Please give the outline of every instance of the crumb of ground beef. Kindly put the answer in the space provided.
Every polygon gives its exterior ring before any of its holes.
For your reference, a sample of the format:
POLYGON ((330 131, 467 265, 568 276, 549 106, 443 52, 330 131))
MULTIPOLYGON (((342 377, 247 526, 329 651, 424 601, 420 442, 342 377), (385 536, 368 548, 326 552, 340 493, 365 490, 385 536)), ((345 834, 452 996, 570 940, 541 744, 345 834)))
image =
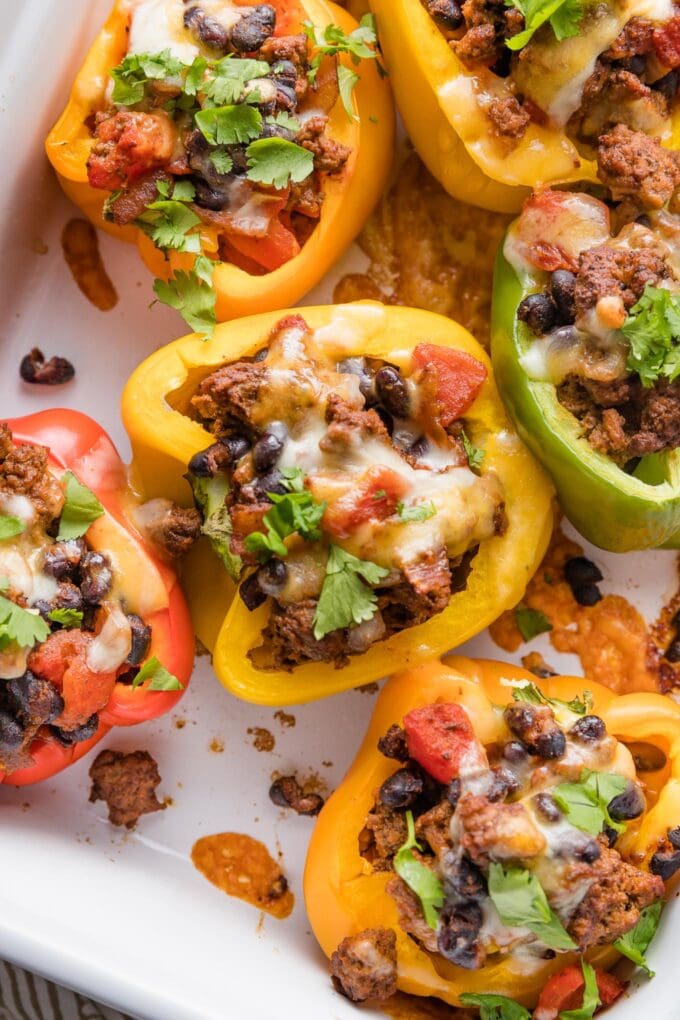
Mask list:
POLYGON ((231 420, 250 424, 253 411, 257 403, 260 388, 265 385, 268 373, 266 366, 261 363, 238 362, 234 364, 224 366, 207 376, 200 384, 195 395, 191 399, 191 404, 202 420, 210 423, 231 420))
POLYGON ((297 815, 314 816, 320 812, 325 800, 319 793, 304 793, 303 789, 295 776, 291 775, 278 777, 270 786, 269 793, 270 800, 278 806, 292 809, 297 815))
POLYGON ((376 871, 392 870, 392 858, 405 841, 407 837, 407 827, 405 818, 402 812, 397 812, 381 804, 376 804, 367 817, 364 828, 359 836, 359 843, 361 856, 368 860, 376 871))
POLYGON ((395 902, 397 907, 400 927, 408 934, 414 938, 430 952, 437 953, 437 938, 436 933, 430 926, 425 919, 420 901, 402 879, 396 876, 388 881, 385 887, 385 891, 395 902))
POLYGON ((132 829, 143 814, 164 810, 165 805, 157 800, 155 791, 161 780, 157 764, 148 752, 140 750, 128 753, 108 749, 99 753, 89 770, 92 785, 89 801, 104 800, 109 808, 109 821, 114 825, 132 829))
POLYGON ((20 446, 13 445, 11 431, 5 426, 0 442, 2 453, 0 460, 0 492, 26 496, 32 501, 38 517, 47 524, 61 513, 64 501, 64 493, 59 482, 48 469, 48 450, 44 447, 27 443, 20 446))
POLYGON ((645 209, 659 209, 669 200, 680 182, 680 160, 677 153, 663 147, 658 139, 638 131, 633 131, 621 123, 601 137, 597 148, 598 177, 610 190, 615 200, 631 196, 645 209))
POLYGON ((636 249, 616 248, 608 244, 601 244, 582 253, 579 260, 579 267, 574 291, 577 319, 595 306, 600 298, 612 295, 621 296, 626 308, 630 308, 641 296, 647 284, 656 286, 671 275, 669 267, 661 256, 647 248, 636 249))
POLYGON ((525 859, 538 856, 546 850, 546 840, 534 824, 525 807, 519 803, 490 802, 486 796, 481 795, 463 794, 458 803, 457 812, 462 828, 461 845, 473 862, 481 867, 487 867, 492 855, 494 860, 525 859))
POLYGON ((453 813, 453 808, 449 800, 445 799, 418 817, 415 826, 417 839, 426 841, 436 856, 440 856, 452 847, 450 831, 450 824, 453 813))
POLYGON ((158 504, 157 508, 158 512, 147 529, 150 540, 170 559, 174 559, 186 554, 201 533, 202 520, 200 512, 194 508, 184 508, 165 500, 151 501, 158 504))
POLYGON ((311 152, 314 157, 314 169, 319 172, 332 175, 340 172, 345 165, 351 154, 351 148, 328 137, 325 133, 328 117, 324 115, 317 115, 308 119, 296 136, 296 143, 311 152))
POLYGON ((518 142, 524 135, 531 121, 530 115, 514 96, 509 96, 502 99, 493 100, 485 110, 493 126, 493 132, 498 136, 518 142))
POLYGON ((368 929, 343 939, 331 957, 330 964, 333 983, 336 990, 354 1002, 362 1002, 370 999, 385 1000, 397 991, 397 970, 396 937, 394 931, 384 928, 368 929))

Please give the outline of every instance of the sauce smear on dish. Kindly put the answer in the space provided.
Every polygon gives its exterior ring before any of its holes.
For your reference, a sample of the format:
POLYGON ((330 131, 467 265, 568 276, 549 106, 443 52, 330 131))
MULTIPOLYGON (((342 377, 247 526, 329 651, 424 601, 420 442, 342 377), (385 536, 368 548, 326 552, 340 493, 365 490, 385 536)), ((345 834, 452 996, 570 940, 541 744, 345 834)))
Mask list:
POLYGON ((279 919, 284 919, 293 911, 294 897, 288 888, 288 882, 279 865, 271 856, 264 844, 248 835, 228 832, 203 837, 194 844, 191 855, 192 863, 207 879, 228 895, 241 899, 279 919))

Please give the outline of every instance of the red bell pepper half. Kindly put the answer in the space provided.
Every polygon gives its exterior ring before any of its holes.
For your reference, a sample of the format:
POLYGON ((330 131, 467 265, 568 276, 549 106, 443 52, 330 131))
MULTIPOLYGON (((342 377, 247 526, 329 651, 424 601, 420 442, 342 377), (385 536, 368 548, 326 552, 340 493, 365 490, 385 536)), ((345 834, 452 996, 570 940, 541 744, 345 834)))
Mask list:
MULTIPOLYGON (((130 512, 134 505, 124 464, 107 434, 94 420, 78 412, 66 409, 54 409, 7 421, 16 444, 30 443, 49 447, 51 464, 60 471, 68 470, 93 491, 110 519, 124 530, 135 551, 134 561, 146 575, 135 578, 135 587, 142 591, 152 576, 154 584, 165 589, 168 601, 165 605, 143 616, 144 622, 153 629, 147 660, 154 657, 186 687, 190 679, 194 656, 194 637, 188 609, 174 571, 159 559, 132 522, 130 512)), ((90 739, 68 747, 37 737, 29 747, 33 764, 6 774, 0 773, 0 782, 18 786, 39 782, 73 764, 86 753, 114 726, 133 725, 159 716, 175 706, 184 691, 151 691, 147 682, 135 687, 115 681, 108 702, 99 713, 99 727, 90 739)), ((33 654, 45 658, 47 673, 56 671, 64 681, 65 713, 89 712, 82 678, 77 672, 69 674, 68 683, 78 702, 70 705, 66 688, 66 672, 72 670, 73 632, 57 632, 33 654), (65 641, 70 641, 69 648, 60 648, 65 641), (48 653, 44 652, 51 641, 53 646, 48 653)))

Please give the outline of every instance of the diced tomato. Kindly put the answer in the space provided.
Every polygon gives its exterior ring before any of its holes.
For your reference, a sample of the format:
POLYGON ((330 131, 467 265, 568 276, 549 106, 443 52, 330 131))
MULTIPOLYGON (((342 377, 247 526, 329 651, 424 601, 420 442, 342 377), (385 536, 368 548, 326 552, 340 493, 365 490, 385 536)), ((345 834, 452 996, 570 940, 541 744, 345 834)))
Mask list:
POLYGON ((464 709, 457 704, 437 703, 410 711, 403 719, 406 734, 409 754, 431 775, 441 783, 447 783, 459 775, 462 759, 476 743, 476 737, 468 716, 464 709))
POLYGON ((61 690, 65 708, 55 721, 56 725, 65 729, 73 729, 83 723, 108 703, 116 681, 116 671, 94 672, 87 667, 87 654, 93 640, 92 635, 76 630, 64 630, 54 633, 28 657, 28 667, 35 674, 48 680, 61 690))
POLYGON ((229 235, 230 246, 243 255, 269 271, 275 270, 288 262, 300 252, 300 246, 294 233, 290 230, 277 218, 272 220, 267 235, 262 238, 247 237, 233 234, 229 235))
POLYGON ((438 417, 445 428, 462 415, 471 407, 488 375, 487 369, 480 361, 463 351, 432 344, 419 344, 413 351, 413 361, 415 366, 433 374, 435 378, 435 396, 438 406, 438 417))
POLYGON ((147 113, 125 109, 101 121, 96 128, 96 143, 87 164, 88 180, 92 187, 107 190, 113 190, 131 183, 153 169, 163 167, 170 163, 174 152, 176 131, 166 112, 147 113))
POLYGON ((399 499, 405 495, 409 487, 407 482, 396 472, 386 467, 378 465, 369 469, 349 491, 331 504, 324 515, 323 528, 337 538, 348 537, 358 526, 369 521, 379 521, 387 519, 395 513, 399 499))
MULTIPOLYGON (((533 1015, 533 1020, 558 1020, 560 1012, 578 1009, 583 1003, 583 996, 585 985, 582 968, 572 964, 550 978, 541 993, 533 1015)), ((626 985, 608 972, 596 969, 596 978, 602 1007, 610 1006, 623 992, 626 985)))
POLYGON ((654 30, 652 38, 653 47, 657 57, 662 64, 670 69, 674 69, 680 65, 680 16, 675 15, 670 21, 654 30))
POLYGON ((510 254, 515 254, 538 268, 551 272, 557 269, 577 270, 580 253, 607 240, 610 236, 610 214, 606 205, 594 197, 579 193, 563 192, 547 189, 537 192, 525 201, 519 218, 509 234, 507 243, 510 254))

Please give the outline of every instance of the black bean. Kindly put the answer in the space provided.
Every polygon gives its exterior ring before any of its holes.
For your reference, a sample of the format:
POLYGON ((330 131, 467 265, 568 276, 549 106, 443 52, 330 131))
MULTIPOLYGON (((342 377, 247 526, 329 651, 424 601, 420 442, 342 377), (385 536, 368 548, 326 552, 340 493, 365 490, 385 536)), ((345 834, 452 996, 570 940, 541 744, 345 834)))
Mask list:
POLYGON ((23 728, 16 719, 6 712, 2 711, 0 714, 0 748, 7 749, 14 749, 20 746, 23 740, 23 728))
POLYGON ((452 780, 447 789, 446 795, 447 799, 455 810, 461 795, 462 789, 461 780, 457 778, 452 780))
POLYGON ((463 17, 462 12, 457 0, 424 0, 424 4, 428 12, 435 21, 442 27, 447 29, 454 30, 461 26, 463 22, 463 17))
POLYGON ((148 653, 151 642, 152 630, 137 614, 128 614, 127 618, 131 629, 131 647, 126 662, 131 665, 139 665, 144 659, 148 653))
POLYGON ((316 816, 324 805, 324 798, 317 793, 311 793, 305 794, 295 776, 282 776, 273 782, 269 790, 269 799, 278 806, 291 809, 299 815, 308 816, 316 816))
POLYGON ((642 213, 635 218, 635 222, 647 228, 651 228, 652 223, 648 214, 642 213))
POLYGON ((260 49, 267 38, 273 34, 276 24, 276 11, 272 6, 263 4, 255 6, 248 13, 243 15, 231 30, 230 41, 233 48, 240 53, 250 53, 260 49))
POLYGON ((191 31, 198 39, 211 49, 225 51, 229 43, 229 34, 222 24, 215 19, 206 14, 204 10, 198 5, 193 5, 185 10, 183 19, 184 27, 191 31))
POLYGON ((374 375, 370 370, 364 357, 350 357, 340 361, 337 365, 337 371, 343 374, 348 374, 356 376, 358 380, 360 392, 364 397, 368 406, 376 400, 374 381, 374 375))
POLYGON ((195 193, 194 202, 202 208, 217 212, 222 210, 228 202, 228 195, 225 187, 221 182, 218 184, 209 182, 199 175, 193 175, 190 179, 190 183, 193 185, 195 193))
POLYGON ((393 809, 402 810, 411 806, 423 790, 423 782, 421 777, 407 768, 402 768, 386 779, 381 786, 378 795, 379 802, 385 806, 393 809))
POLYGON ((87 552, 87 547, 82 539, 57 542, 47 548, 43 562, 43 571, 58 580, 62 580, 72 577, 83 556, 87 552))
POLYGON ((630 782, 627 788, 623 792, 612 799, 608 806, 609 814, 614 821, 628 821, 639 817, 645 811, 646 805, 644 797, 638 785, 630 782))
POLYGON ((605 826, 603 830, 603 834, 610 848, 614 847, 617 841, 619 834, 616 829, 608 826, 605 826))
POLYGON ((253 361, 256 363, 264 361, 267 359, 269 352, 269 348, 263 346, 253 357, 253 361))
POLYGON ((502 766, 493 768, 491 786, 487 792, 487 796, 490 801, 495 802, 502 800, 507 796, 517 791, 520 787, 520 783, 514 774, 508 769, 502 766))
POLYGON ((574 597, 579 605, 588 607, 596 605, 602 599, 602 595, 596 584, 587 584, 574 587, 573 592, 574 597))
POLYGON ((98 729, 99 721, 97 713, 93 713, 81 726, 68 730, 53 726, 48 727, 51 733, 59 743, 65 746, 70 746, 76 743, 84 742, 92 737, 98 729))
POLYGON ((294 112, 297 106, 297 94, 294 86, 277 83, 276 88, 276 96, 275 103, 276 109, 288 112, 294 112))
POLYGON ((553 760, 562 757, 566 749, 566 739, 564 733, 558 728, 548 731, 537 736, 534 742, 534 749, 536 754, 540 757, 546 760, 553 760))
POLYGON ((671 851, 667 850, 661 850, 654 853, 650 860, 649 869, 652 873, 660 877, 665 881, 669 880, 680 868, 680 849, 671 851))
POLYGON ((375 375, 376 392, 381 403, 390 414, 398 418, 406 418, 410 411, 410 397, 406 383, 398 368, 385 364, 375 375))
POLYGON ((551 274, 550 285, 550 292, 555 305, 560 323, 564 325, 573 323, 576 315, 575 302, 575 288, 576 278, 575 274, 567 270, 556 270, 551 274))
POLYGON ((45 723, 51 722, 61 714, 64 708, 64 701, 59 691, 47 680, 34 675, 30 670, 21 676, 7 682, 7 692, 11 699, 16 713, 27 721, 45 723))
POLYGON ((254 467, 259 475, 274 467, 283 450, 288 432, 286 426, 281 422, 272 422, 267 428, 266 432, 257 441, 252 450, 254 467))
POLYGON ((394 421, 391 415, 382 406, 378 405, 373 408, 376 413, 383 423, 389 435, 392 436, 394 429, 394 421))
POLYGON ((571 588, 589 584, 596 584, 603 580, 603 576, 596 564, 584 557, 578 556, 567 560, 564 566, 564 573, 565 579, 571 588))
POLYGON ((222 442, 216 442, 205 449, 196 453, 189 462, 188 467, 189 473, 198 478, 213 478, 219 470, 231 463, 231 458, 228 448, 222 442))
POLYGON ((384 736, 379 739, 377 745, 378 749, 382 755, 390 759, 402 762, 408 761, 409 757, 406 735, 405 731, 396 724, 392 724, 384 736))
POLYGON ((225 447, 228 453, 229 463, 233 467, 250 449, 251 444, 247 438, 238 434, 231 434, 220 438, 220 444, 225 447))
POLYGON ((571 738, 583 743, 592 743, 601 741, 606 735, 606 728, 605 724, 601 718, 595 715, 585 715, 576 722, 568 731, 571 738))
POLYGON ((259 570, 257 575, 259 586, 264 593, 269 596, 275 596, 280 593, 286 582, 288 575, 288 570, 284 562, 278 558, 272 558, 264 565, 259 570))
POLYGON ((250 500, 256 502, 267 499, 267 493, 284 494, 289 491, 281 473, 278 469, 274 469, 258 478, 248 485, 242 487, 240 491, 244 500, 250 500))
POLYGON ((530 294, 522 300, 517 310, 517 317, 526 324, 534 334, 543 335, 550 332, 557 323, 557 311, 554 303, 548 295, 544 293, 530 294))
POLYGON ((99 552, 88 551, 82 559, 80 567, 80 587, 84 601, 92 606, 101 603, 111 590, 113 579, 111 564, 107 556, 99 552))
POLYGON ((680 827, 676 827, 668 831, 668 839, 672 846, 676 849, 680 849, 680 827))
POLYGON ((425 455, 429 449, 429 443, 426 436, 421 436, 412 442, 408 449, 408 453, 417 459, 425 455))
POLYGON ((58 585, 56 594, 53 598, 51 604, 51 609, 69 609, 82 611, 84 607, 84 601, 81 589, 71 582, 67 581, 61 581, 58 585))
POLYGON ((508 741, 503 748, 503 758, 513 764, 517 764, 524 763, 528 758, 528 753, 523 744, 518 741, 508 741))
POLYGON ((642 55, 637 54, 621 61, 621 65, 625 70, 638 77, 642 77, 646 71, 646 58, 642 55))
POLYGON ((676 637, 669 646, 664 656, 668 662, 675 663, 680 662, 680 637, 676 637))
POLYGON ((655 90, 660 92, 670 101, 674 100, 678 87, 679 77, 677 71, 672 70, 664 76, 653 83, 651 87, 655 90))
POLYGON ((512 61, 511 63, 512 53, 507 47, 504 47, 495 63, 491 65, 490 69, 493 74, 501 78, 508 78, 512 70, 512 61))
POLYGON ((597 840, 593 838, 586 838, 585 836, 573 846, 573 853, 575 858, 586 863, 590 864, 599 859, 601 855, 601 848, 597 840))
POLYGON ((466 969, 478 969, 480 961, 480 952, 479 935, 483 919, 481 907, 475 901, 459 904, 445 904, 440 914, 440 925, 437 938, 438 950, 444 958, 457 965, 466 969))
POLYGON ((542 792, 535 795, 533 799, 537 812, 546 820, 553 823, 558 822, 562 816, 562 812, 554 799, 549 793, 542 792))
POLYGON ((253 611, 265 602, 267 597, 260 587, 257 572, 252 574, 243 581, 239 587, 239 594, 243 602, 248 610, 253 611))
POLYGON ((295 64, 289 60, 281 60, 272 66, 272 73, 277 79, 281 79, 289 84, 294 85, 297 79, 297 70, 295 64))
POLYGON ((46 361, 41 350, 34 347, 22 360, 20 364, 20 375, 25 382, 33 384, 52 385, 59 385, 69 381, 75 376, 75 369, 71 362, 62 357, 54 356, 46 361))
POLYGON ((445 867, 444 891, 447 898, 456 898, 467 901, 483 899, 487 892, 487 882, 482 872, 466 855, 454 860, 451 867, 445 867))

